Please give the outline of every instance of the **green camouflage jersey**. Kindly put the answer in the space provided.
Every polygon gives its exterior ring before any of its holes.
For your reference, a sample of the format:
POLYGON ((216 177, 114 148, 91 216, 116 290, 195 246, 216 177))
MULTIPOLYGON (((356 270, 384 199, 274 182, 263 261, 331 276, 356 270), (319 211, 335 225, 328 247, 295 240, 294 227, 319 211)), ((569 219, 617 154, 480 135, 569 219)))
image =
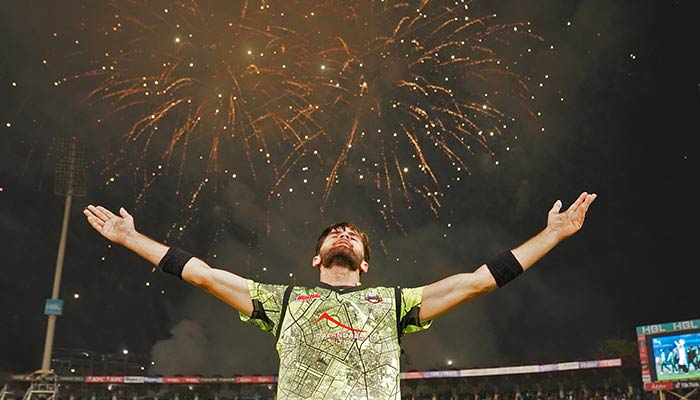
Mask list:
POLYGON ((420 322, 418 315, 424 287, 405 289, 386 287, 335 287, 321 283, 317 288, 291 287, 247 281, 254 308, 251 318, 241 313, 241 319, 277 336, 276 346, 280 360, 277 399, 400 399, 400 350, 399 337, 403 334, 427 329, 432 321, 420 322), (285 290, 289 296, 284 312, 285 290), (278 326, 283 312, 282 325, 278 326))

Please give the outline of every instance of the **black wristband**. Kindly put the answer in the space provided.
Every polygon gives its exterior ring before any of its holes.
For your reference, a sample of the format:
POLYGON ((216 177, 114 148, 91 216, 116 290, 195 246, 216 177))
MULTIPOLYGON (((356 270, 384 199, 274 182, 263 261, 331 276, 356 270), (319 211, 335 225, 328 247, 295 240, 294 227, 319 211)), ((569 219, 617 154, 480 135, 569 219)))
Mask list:
POLYGON ((489 270, 496 281, 499 288, 503 286, 523 273, 523 268, 519 262, 512 253, 510 250, 499 254, 486 264, 489 270))
POLYGON ((158 269, 182 279, 182 272, 186 263, 193 257, 193 255, 184 250, 174 247, 170 247, 164 257, 160 261, 158 265, 158 269))

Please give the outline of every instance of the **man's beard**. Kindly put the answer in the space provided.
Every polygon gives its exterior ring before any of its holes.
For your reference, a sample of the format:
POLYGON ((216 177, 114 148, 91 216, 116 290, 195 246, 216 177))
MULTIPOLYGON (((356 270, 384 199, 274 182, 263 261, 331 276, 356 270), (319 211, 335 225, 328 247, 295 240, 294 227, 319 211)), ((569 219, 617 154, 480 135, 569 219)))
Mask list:
POLYGON ((325 254, 321 254, 321 263, 324 268, 329 268, 333 265, 338 265, 343 266, 352 271, 358 270, 363 259, 351 249, 343 246, 334 246, 327 250, 325 254))

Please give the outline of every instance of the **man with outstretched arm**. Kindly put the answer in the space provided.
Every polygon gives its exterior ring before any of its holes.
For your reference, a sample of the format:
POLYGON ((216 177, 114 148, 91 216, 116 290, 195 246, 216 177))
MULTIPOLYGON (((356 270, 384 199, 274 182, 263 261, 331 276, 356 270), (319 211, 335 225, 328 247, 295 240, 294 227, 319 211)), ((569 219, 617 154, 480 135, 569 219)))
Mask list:
POLYGON ((117 215, 101 206, 88 206, 84 213, 92 227, 106 238, 135 252, 162 270, 205 290, 239 311, 242 320, 276 336, 276 346, 280 359, 277 399, 400 399, 399 361, 400 351, 399 339, 403 334, 427 329, 435 318, 463 303, 503 285, 520 275, 559 243, 581 229, 588 209, 597 195, 584 192, 562 213, 562 202, 557 200, 548 213, 546 228, 514 249, 499 254, 470 273, 459 273, 423 287, 410 288, 388 287, 364 287, 360 285, 361 274, 368 272, 370 251, 368 238, 355 224, 340 222, 326 228, 318 238, 312 265, 320 270, 320 283, 315 288, 261 283, 246 279, 228 271, 214 268, 181 249, 159 243, 136 230, 133 217, 122 207, 117 215))

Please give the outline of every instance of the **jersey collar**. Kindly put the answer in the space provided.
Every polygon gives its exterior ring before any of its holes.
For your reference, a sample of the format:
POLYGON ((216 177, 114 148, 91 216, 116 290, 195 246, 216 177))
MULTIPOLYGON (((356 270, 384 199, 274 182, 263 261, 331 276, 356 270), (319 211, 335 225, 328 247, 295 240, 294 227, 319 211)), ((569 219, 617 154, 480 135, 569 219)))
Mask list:
POLYGON ((356 291, 364 289, 361 285, 353 286, 333 286, 323 282, 320 282, 318 286, 319 287, 323 288, 339 293, 347 293, 356 291))

